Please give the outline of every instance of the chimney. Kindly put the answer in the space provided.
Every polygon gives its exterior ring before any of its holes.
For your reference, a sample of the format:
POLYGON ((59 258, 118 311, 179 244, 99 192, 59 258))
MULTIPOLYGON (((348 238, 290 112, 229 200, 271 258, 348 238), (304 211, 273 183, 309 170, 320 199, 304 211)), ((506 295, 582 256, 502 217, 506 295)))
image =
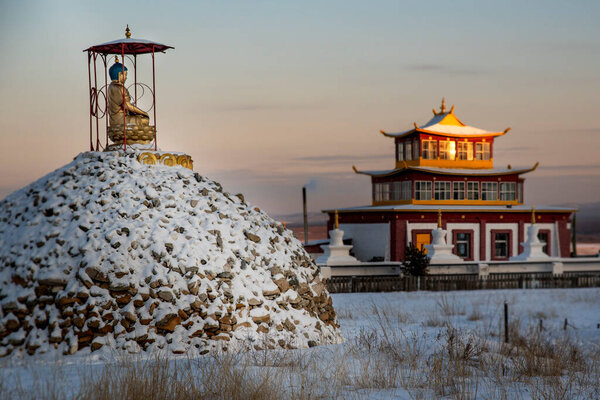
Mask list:
POLYGON ((306 245, 308 242, 308 224, 307 207, 306 192, 306 188, 304 185, 302 188, 303 205, 303 209, 304 229, 304 241, 306 245))

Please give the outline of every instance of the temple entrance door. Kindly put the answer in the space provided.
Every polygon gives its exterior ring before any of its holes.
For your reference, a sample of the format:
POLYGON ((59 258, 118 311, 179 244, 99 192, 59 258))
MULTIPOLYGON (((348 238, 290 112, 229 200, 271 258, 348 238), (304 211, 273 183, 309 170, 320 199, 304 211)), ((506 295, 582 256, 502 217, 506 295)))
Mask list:
POLYGON ((426 255, 427 253, 427 249, 422 246, 427 245, 431 243, 431 235, 428 233, 417 233, 416 236, 416 247, 421 250, 424 250, 426 255))

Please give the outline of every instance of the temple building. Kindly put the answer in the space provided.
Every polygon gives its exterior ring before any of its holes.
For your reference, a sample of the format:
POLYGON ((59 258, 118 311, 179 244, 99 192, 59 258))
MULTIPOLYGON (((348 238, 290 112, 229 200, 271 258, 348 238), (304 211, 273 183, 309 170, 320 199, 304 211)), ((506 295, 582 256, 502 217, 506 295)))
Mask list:
MULTIPOLYGON (((344 239, 352 241, 354 255, 361 261, 403 261, 406 246, 413 244, 420 248, 431 243, 431 233, 438 225, 438 212, 441 211, 443 228, 448 231, 448 243, 453 245, 453 253, 467 261, 507 260, 523 251, 520 245, 531 222, 532 205, 524 205, 524 174, 536 170, 538 163, 527 168, 494 168, 495 139, 507 134, 511 128, 500 131, 489 131, 466 125, 454 114, 454 105, 448 111, 443 99, 440 110, 433 110, 433 118, 426 123, 398 133, 380 132, 386 137, 393 139, 395 148, 395 169, 370 171, 354 169, 355 173, 371 176, 372 189, 372 205, 338 209, 340 229, 345 232, 344 239)), ((536 206, 535 211, 540 240, 545 243, 543 250, 551 257, 570 257, 571 214, 576 210, 567 208, 536 206)), ((332 229, 335 210, 324 210, 329 216, 328 229, 332 229)))

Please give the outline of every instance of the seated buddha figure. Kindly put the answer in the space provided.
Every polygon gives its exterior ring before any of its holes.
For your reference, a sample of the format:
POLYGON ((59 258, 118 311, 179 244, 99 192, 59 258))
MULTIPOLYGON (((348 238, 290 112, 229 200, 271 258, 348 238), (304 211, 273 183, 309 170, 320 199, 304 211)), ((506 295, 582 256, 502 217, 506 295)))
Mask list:
POLYGON ((148 114, 131 103, 131 98, 128 90, 124 85, 127 78, 127 68, 117 61, 109 68, 109 75, 111 79, 111 83, 108 87, 107 100, 108 105, 109 123, 108 133, 112 142, 116 144, 122 144, 124 141, 124 133, 123 124, 125 123, 126 140, 128 144, 144 144, 149 142, 154 139, 154 127, 149 125, 149 118, 148 114))

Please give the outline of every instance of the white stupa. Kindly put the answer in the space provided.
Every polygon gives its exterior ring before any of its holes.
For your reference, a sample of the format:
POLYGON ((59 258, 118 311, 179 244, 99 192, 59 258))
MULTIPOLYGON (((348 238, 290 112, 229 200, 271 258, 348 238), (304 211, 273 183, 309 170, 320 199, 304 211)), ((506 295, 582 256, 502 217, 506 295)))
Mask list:
POLYGON ((436 229, 432 230, 432 243, 424 246, 428 251, 427 255, 429 258, 431 264, 458 263, 462 263, 463 259, 452 253, 453 245, 447 243, 446 239, 447 231, 442 228, 441 210, 438 210, 438 225, 436 229))
POLYGON ((544 243, 539 240, 538 235, 539 229, 535 222, 535 210, 532 206, 532 217, 531 224, 527 230, 527 237, 526 241, 521 243, 524 250, 519 254, 510 258, 510 261, 543 261, 550 260, 550 257, 543 251, 544 243))
POLYGON ((344 245, 343 238, 344 231, 340 230, 337 209, 335 212, 335 220, 334 229, 329 231, 330 238, 330 243, 327 245, 322 245, 321 247, 324 251, 323 255, 319 256, 316 260, 316 264, 329 266, 334 265, 345 265, 360 264, 360 262, 354 257, 349 254, 350 250, 353 246, 349 245, 344 245))

